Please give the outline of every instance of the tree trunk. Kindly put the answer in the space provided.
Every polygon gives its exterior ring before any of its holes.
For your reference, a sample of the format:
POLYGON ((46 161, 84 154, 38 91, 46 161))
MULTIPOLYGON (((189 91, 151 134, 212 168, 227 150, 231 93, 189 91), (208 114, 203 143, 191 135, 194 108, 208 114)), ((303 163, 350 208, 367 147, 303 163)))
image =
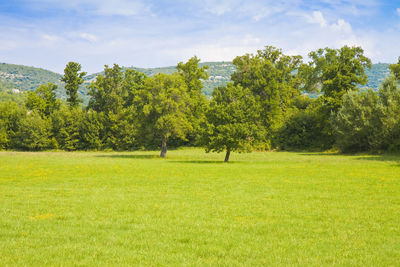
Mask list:
POLYGON ((227 148, 226 154, 224 162, 228 162, 229 161, 230 153, 230 148, 227 148))
POLYGON ((162 141, 162 145, 160 157, 166 158, 164 157, 166 157, 167 149, 167 138, 165 137, 163 137, 162 141))

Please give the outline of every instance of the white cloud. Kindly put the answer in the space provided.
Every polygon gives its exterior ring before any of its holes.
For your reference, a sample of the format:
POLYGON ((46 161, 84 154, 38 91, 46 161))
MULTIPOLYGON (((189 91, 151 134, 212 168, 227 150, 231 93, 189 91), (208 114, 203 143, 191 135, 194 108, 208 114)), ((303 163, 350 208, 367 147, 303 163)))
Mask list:
POLYGON ((351 33, 352 31, 351 25, 349 23, 342 19, 339 19, 338 21, 330 26, 333 30, 337 31, 341 31, 347 33, 351 33))
POLYGON ((86 33, 82 33, 78 35, 81 37, 81 38, 90 42, 96 42, 98 40, 97 36, 92 34, 86 33))
MULTIPOLYGON (((274 1, 270 0, 191 0, 177 0, 164 9, 149 1, 143 5, 144 1, 113 0, 71 0, 62 2, 58 0, 28 0, 39 2, 48 6, 55 5, 72 12, 60 12, 51 16, 22 21, 18 18, 2 17, 0 11, 0 36, 7 36, 7 42, 0 42, 0 58, 6 62, 44 67, 61 73, 69 60, 81 63, 85 71, 90 73, 102 70, 104 64, 110 65, 117 63, 124 66, 152 67, 173 65, 196 55, 203 61, 231 60, 235 57, 247 53, 253 53, 267 45, 273 45, 292 55, 299 54, 306 57, 309 52, 324 47, 338 48, 344 45, 361 45, 374 62, 394 62, 399 52, 396 44, 400 42, 400 30, 396 29, 373 32, 373 25, 363 28, 357 23, 351 23, 360 18, 345 10, 349 2, 344 0, 324 0, 324 6, 320 1, 312 0, 307 10, 304 7, 305 0, 274 1), (339 6, 338 1, 344 5, 339 6), (70 14, 74 16, 72 20, 70 14)), ((361 12, 365 5, 373 6, 373 0, 365 0, 367 4, 363 4, 362 0, 354 0, 353 4, 361 12)), ((366 20, 373 20, 373 16, 365 16, 366 20)))
POLYGON ((396 10, 398 15, 400 16, 400 8, 397 8, 396 10))
POLYGON ((323 12, 318 11, 314 11, 312 14, 312 16, 307 15, 306 17, 309 23, 314 23, 318 24, 322 27, 326 27, 327 26, 327 22, 324 17, 322 13, 323 12))

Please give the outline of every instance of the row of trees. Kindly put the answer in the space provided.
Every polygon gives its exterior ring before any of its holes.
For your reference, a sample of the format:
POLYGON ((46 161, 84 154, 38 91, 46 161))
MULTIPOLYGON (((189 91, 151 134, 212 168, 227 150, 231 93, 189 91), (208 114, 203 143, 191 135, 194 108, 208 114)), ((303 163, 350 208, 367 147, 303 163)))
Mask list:
POLYGON ((391 65, 393 76, 384 82, 378 93, 368 90, 362 90, 358 87, 367 83, 365 68, 371 67, 371 61, 364 56, 361 47, 345 47, 338 49, 320 49, 309 54, 311 61, 305 64, 301 57, 284 55, 280 49, 269 47, 259 51, 255 55, 249 54, 235 58, 233 62, 237 68, 227 86, 216 88, 209 100, 202 93, 202 80, 207 79, 207 67, 200 68, 196 57, 177 65, 177 72, 172 74, 160 74, 150 77, 134 70, 124 70, 116 64, 112 67, 105 66, 104 75, 100 75, 88 86, 90 98, 87 107, 83 107, 77 93, 86 73, 82 72, 80 64, 71 62, 65 67, 63 80, 68 98, 64 103, 55 97, 56 86, 50 83, 39 87, 28 94, 24 106, 11 102, 0 104, 0 149, 38 150, 49 149, 80 150, 96 150, 100 149, 129 150, 161 147, 161 156, 165 158, 168 144, 173 146, 186 145, 202 145, 209 151, 226 151, 225 161, 229 160, 230 151, 250 151, 254 149, 268 149, 278 147, 284 149, 326 149, 336 146, 344 151, 358 151, 400 149, 400 126, 399 111, 400 91, 398 86, 400 63, 391 65), (321 94, 318 98, 309 98, 305 92, 321 94))

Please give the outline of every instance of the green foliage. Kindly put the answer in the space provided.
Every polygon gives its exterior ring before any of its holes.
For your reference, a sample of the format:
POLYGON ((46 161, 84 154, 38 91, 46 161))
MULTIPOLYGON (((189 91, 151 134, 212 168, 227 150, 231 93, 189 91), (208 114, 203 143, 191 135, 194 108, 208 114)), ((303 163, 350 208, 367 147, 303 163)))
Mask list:
POLYGON ((121 110, 124 105, 124 100, 122 94, 124 83, 124 75, 121 68, 116 64, 114 64, 113 68, 110 68, 105 64, 104 75, 98 75, 95 81, 90 84, 89 88, 90 90, 89 95, 91 96, 88 107, 90 109, 107 114, 111 112, 117 113, 121 110))
POLYGON ((233 64, 226 62, 199 63, 199 59, 194 57, 173 67, 150 69, 143 69, 147 74, 139 72, 137 68, 122 68, 115 64, 112 68, 105 66, 104 72, 96 77, 80 72, 81 64, 71 62, 67 64, 62 81, 66 82, 66 88, 70 110, 59 99, 60 82, 40 85, 34 92, 22 93, 13 87, 16 78, 24 76, 16 65, 9 70, 15 73, 0 72, 0 101, 8 99, 16 100, 29 110, 8 104, 0 108, 0 149, 16 149, 39 150, 54 148, 69 150, 87 150, 110 149, 118 151, 158 147, 161 140, 161 156, 166 156, 167 145, 174 146, 204 144, 209 152, 227 150, 227 161, 231 151, 248 151, 252 149, 280 148, 285 149, 330 149, 337 137, 337 146, 344 151, 372 150, 377 151, 400 150, 400 125, 398 121, 400 101, 397 96, 398 70, 400 63, 389 65, 395 78, 385 81, 377 96, 362 86, 363 93, 353 93, 367 82, 367 74, 374 77, 384 77, 389 71, 387 64, 378 64, 375 69, 364 71, 371 66, 360 47, 344 47, 340 49, 321 49, 310 53, 311 62, 303 65, 301 56, 287 56, 275 47, 268 46, 253 55, 248 54, 235 58, 233 64), (211 92, 207 86, 208 82, 225 85, 228 81, 230 73, 234 83, 219 88, 210 100, 201 93, 211 92), (89 90, 90 100, 85 110, 80 109, 78 95, 85 92, 89 90), (25 128, 36 122, 38 124, 30 130, 22 129, 22 124, 25 128), (342 110, 343 95, 346 95, 346 106, 342 110), (300 93, 312 95, 316 97, 300 96, 300 93), (38 138, 38 134, 43 134, 43 139, 38 138), (89 83, 88 89, 82 89, 89 83), (335 115, 341 109, 340 116, 335 115))
POLYGON ((400 57, 398 58, 398 62, 397 64, 393 64, 389 65, 389 68, 392 73, 396 78, 396 79, 400 81, 400 57))
POLYGON ((15 137, 18 131, 21 126, 22 119, 26 116, 27 112, 23 107, 14 102, 4 102, 0 104, 0 149, 9 149, 16 148, 19 142, 15 141, 15 137))
POLYGON ((380 151, 400 151, 400 88, 397 77, 392 76, 385 80, 381 86, 378 92, 379 100, 377 108, 376 116, 378 121, 378 125, 376 125, 375 130, 379 132, 379 134, 375 143, 381 144, 379 145, 380 151))
POLYGON ((91 97, 88 108, 101 116, 103 125, 101 137, 104 148, 108 148, 116 150, 131 150, 137 147, 136 139, 138 123, 137 124, 138 117, 136 113, 136 107, 134 103, 136 96, 139 92, 144 90, 147 76, 135 70, 128 70, 124 72, 122 68, 115 64, 112 69, 105 65, 104 76, 98 75, 97 80, 89 85, 91 97))
POLYGON ((345 95, 343 105, 339 111, 334 122, 337 138, 337 145, 341 150, 346 152, 367 151, 400 151, 400 89, 397 81, 394 77, 390 77, 381 85, 378 95, 371 90, 363 92, 352 91, 345 95))
POLYGON ((0 103, 3 102, 10 102, 8 101, 14 102, 20 104, 24 104, 24 103, 26 100, 26 94, 23 92, 14 93, 13 91, 0 91, 0 103))
POLYGON ((225 161, 229 160, 230 151, 249 152, 259 140, 263 137, 264 133, 260 118, 261 110, 261 106, 249 89, 244 88, 240 85, 236 85, 230 83, 225 87, 221 87, 214 90, 211 102, 206 114, 207 122, 203 136, 203 142, 206 148, 206 152, 215 151, 219 152, 227 150, 225 161))
POLYGON ((208 103, 206 98, 202 93, 202 87, 203 89, 202 81, 208 78, 209 76, 207 72, 208 66, 199 67, 199 61, 200 61, 197 57, 193 57, 185 63, 180 62, 177 66, 178 73, 182 76, 184 80, 187 87, 190 102, 190 106, 188 110, 187 115, 191 125, 192 130, 188 134, 190 140, 193 144, 197 138, 198 140, 198 133, 200 132, 201 124, 205 119, 205 112, 208 103))
POLYGON ((249 88, 252 94, 258 98, 261 104, 262 108, 261 112, 264 125, 268 131, 270 139, 275 131, 276 131, 283 121, 284 114, 290 106, 292 99, 300 94, 299 88, 301 83, 296 71, 297 71, 302 61, 301 56, 288 56, 283 54, 281 50, 271 46, 267 46, 264 50, 259 50, 256 55, 251 55, 247 54, 243 56, 235 58, 233 62, 237 68, 237 72, 233 73, 231 77, 235 84, 240 85, 245 88, 249 88))
POLYGON ((373 134, 377 125, 373 123, 375 115, 378 98, 376 94, 371 90, 363 92, 355 91, 351 91, 346 94, 343 101, 343 105, 337 114, 334 124, 337 137, 336 145, 343 151, 347 152, 364 151, 370 150, 373 146, 374 141, 373 134))
POLYGON ((104 125, 106 129, 105 143, 105 147, 110 148, 114 150, 121 151, 125 150, 126 151, 133 150, 137 148, 136 135, 137 137, 137 125, 135 113, 136 109, 132 106, 131 108, 123 110, 117 114, 109 113, 106 120, 104 125))
POLYGON ((39 86, 34 92, 28 92, 27 96, 26 107, 32 111, 36 111, 40 114, 42 118, 50 116, 53 112, 59 108, 61 104, 60 100, 56 99, 56 95, 55 92, 57 88, 57 85, 51 83, 39 86))
POLYGON ((94 110, 90 110, 83 113, 83 118, 79 128, 80 139, 80 143, 79 148, 85 150, 98 150, 103 148, 104 130, 104 126, 105 118, 103 113, 98 113, 94 110))
MULTIPOLYGON (((202 93, 207 96, 210 97, 215 87, 224 86, 230 81, 231 74, 236 71, 236 67, 230 62, 205 62, 203 63, 198 63, 199 69, 206 67, 205 71, 208 75, 208 78, 201 80, 203 86, 202 93)), ((162 73, 167 74, 171 74, 177 71, 177 67, 171 66, 170 67, 154 68, 147 68, 127 67, 121 68, 125 71, 130 70, 134 70, 141 73, 145 74, 147 76, 152 77, 157 74, 162 73)), ((95 79, 97 75, 104 75, 104 72, 100 73, 97 73, 86 76, 85 79, 87 83, 95 79)))
MULTIPOLYGON (((38 87, 43 84, 52 83, 60 85, 61 75, 44 69, 12 64, 0 63, 0 84, 7 84, 7 89, 17 89, 21 91, 32 91, 38 87)), ((61 91, 60 89, 57 94, 60 95, 61 91)))
POLYGON ((345 46, 339 49, 334 49, 326 48, 311 52, 308 56, 312 59, 308 65, 303 64, 300 70, 300 76, 302 76, 305 82, 304 88, 305 90, 314 91, 320 89, 323 94, 323 98, 326 105, 330 107, 331 110, 335 112, 341 107, 343 95, 347 92, 356 89, 358 85, 366 85, 368 78, 365 72, 365 68, 371 68, 371 61, 363 55, 364 51, 361 47, 351 47, 345 46))
POLYGON ((13 142, 14 142, 16 148, 24 150, 33 151, 37 151, 52 148, 53 143, 51 141, 51 124, 50 120, 40 117, 42 116, 38 113, 34 111, 22 118, 19 124, 19 128, 15 135, 13 142))
POLYGON ((78 96, 78 92, 80 85, 84 83, 84 79, 83 78, 86 74, 86 72, 80 72, 81 70, 81 66, 79 63, 73 62, 69 62, 64 70, 64 75, 61 80, 61 81, 65 82, 65 86, 67 97, 68 95, 67 101, 72 108, 77 107, 82 101, 78 96))
POLYGON ((333 145, 334 139, 327 126, 329 122, 325 115, 327 113, 324 109, 321 99, 312 99, 307 96, 300 96, 294 102, 294 107, 279 130, 274 141, 279 148, 283 150, 323 150, 328 149, 333 145))
POLYGON ((192 126, 188 118, 191 102, 188 88, 181 74, 175 73, 170 75, 162 74, 158 74, 153 77, 146 80, 145 87, 136 94, 135 103, 138 108, 138 115, 141 119, 141 133, 153 133, 155 137, 161 139, 162 145, 162 151, 161 156, 165 156, 167 147, 167 141, 171 136, 185 140, 188 132, 192 131, 192 126))
POLYGON ((64 104, 60 109, 52 114, 52 131, 55 138, 58 144, 61 149, 70 151, 77 150, 80 146, 80 131, 82 123, 83 118, 84 118, 82 110, 78 107, 72 108, 67 108, 64 104))

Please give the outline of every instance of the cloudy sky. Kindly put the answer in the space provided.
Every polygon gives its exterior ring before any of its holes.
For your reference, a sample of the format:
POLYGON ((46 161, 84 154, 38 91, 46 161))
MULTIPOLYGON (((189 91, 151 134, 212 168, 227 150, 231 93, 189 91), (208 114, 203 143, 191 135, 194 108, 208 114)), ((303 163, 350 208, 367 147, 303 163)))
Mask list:
POLYGON ((0 62, 19 64, 40 67, 61 73, 69 60, 81 63, 84 70, 90 73, 102 70, 104 64, 117 63, 124 66, 153 67, 174 65, 196 55, 203 61, 230 61, 236 56, 254 52, 269 44, 283 49, 285 53, 306 56, 310 51, 324 47, 338 48, 344 45, 355 45, 363 47, 367 56, 374 62, 395 62, 400 54, 400 0, 392 0, 252 0, 122 0, 0 0, 0 62))

